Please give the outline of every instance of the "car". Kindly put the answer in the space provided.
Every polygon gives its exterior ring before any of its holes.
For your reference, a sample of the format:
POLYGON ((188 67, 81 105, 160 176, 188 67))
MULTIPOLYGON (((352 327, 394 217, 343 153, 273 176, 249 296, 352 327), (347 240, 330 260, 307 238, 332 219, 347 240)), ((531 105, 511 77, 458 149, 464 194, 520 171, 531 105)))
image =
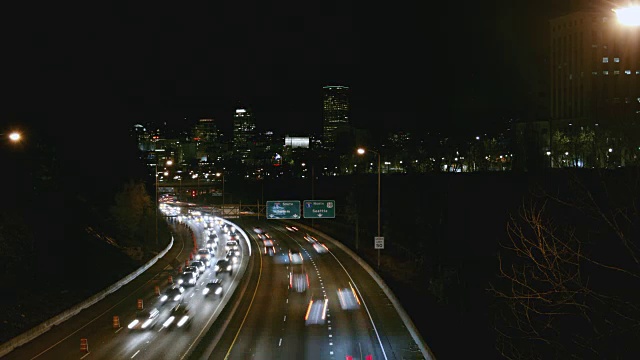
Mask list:
POLYGON ((309 285, 309 278, 307 273, 302 265, 296 265, 291 267, 289 278, 289 289, 300 293, 304 292, 308 289, 309 285))
POLYGON ((153 328, 158 321, 160 313, 157 308, 152 308, 148 310, 141 310, 136 313, 135 318, 127 325, 128 329, 133 330, 144 330, 153 328))
POLYGON ((211 260, 212 256, 210 251, 206 248, 201 248, 201 250, 200 248, 196 254, 195 259, 195 260, 199 260, 203 258, 206 258, 207 260, 211 260))
POLYGON ((225 245, 225 249, 226 251, 231 250, 239 250, 239 246, 237 241, 233 240, 228 240, 225 245))
POLYGON ((261 234, 263 231, 263 229, 259 227, 254 227, 253 230, 256 234, 261 234))
POLYGON ((210 251, 211 252, 213 252, 217 251, 217 241, 210 239, 208 239, 205 245, 210 251))
POLYGON ((270 256, 274 256, 276 253, 274 246, 265 246, 264 250, 264 254, 270 256))
POLYGON ((239 257, 234 250, 228 250, 226 254, 225 259, 229 261, 230 263, 235 264, 239 262, 239 257))
POLYGON ((197 277, 195 273, 191 271, 184 271, 180 276, 178 280, 178 284, 180 285, 187 286, 195 286, 197 282, 197 277))
POLYGON ((305 325, 322 325, 325 323, 327 310, 328 306, 328 298, 318 297, 312 297, 309 302, 307 310, 305 314, 305 325))
POLYGON ((285 229, 291 232, 295 232, 296 230, 295 231, 294 227, 287 225, 286 224, 285 229))
POLYGON ((200 272, 197 266, 191 265, 187 266, 186 265, 183 271, 189 271, 193 272, 196 276, 196 279, 198 279, 200 275, 200 272))
POLYGON ((265 240, 263 241, 264 245, 264 251, 265 255, 273 256, 276 253, 273 241, 271 240, 265 240))
POLYGON ((168 289, 161 295, 160 296, 160 303, 162 304, 174 302, 178 302, 182 300, 184 291, 185 291, 184 287, 183 287, 179 285, 174 285, 168 289))
POLYGON ((163 322, 162 327, 167 329, 178 328, 188 328, 191 324, 192 316, 191 312, 191 308, 188 303, 183 302, 176 305, 171 309, 169 317, 163 322))
POLYGON ((302 264, 303 262, 303 258, 301 253, 300 250, 296 249, 290 249, 289 252, 289 260, 291 264, 302 264))
POLYGON ((315 242, 313 245, 313 246, 317 253, 322 254, 322 253, 326 253, 329 251, 326 245, 320 242, 315 242))
POLYGON ((216 263, 214 268, 216 275, 217 275, 222 272, 227 272, 230 274, 234 273, 233 272, 233 267, 232 263, 228 260, 224 259, 219 259, 216 263))
POLYGON ((317 239, 314 237, 308 234, 305 234, 304 238, 311 244, 313 244, 317 242, 317 239))
POLYGON ((207 266, 206 263, 209 263, 206 259, 202 259, 205 261, 199 260, 195 260, 190 263, 190 266, 195 266, 198 270, 200 274, 204 273, 204 270, 205 272, 207 266))
POLYGON ((222 280, 217 278, 216 278, 206 284, 203 290, 203 295, 206 296, 210 294, 216 295, 218 296, 222 296, 222 280))
POLYGON ((360 308, 360 301, 353 286, 349 282, 349 287, 343 287, 338 289, 337 292, 340 305, 343 310, 354 310, 360 308))

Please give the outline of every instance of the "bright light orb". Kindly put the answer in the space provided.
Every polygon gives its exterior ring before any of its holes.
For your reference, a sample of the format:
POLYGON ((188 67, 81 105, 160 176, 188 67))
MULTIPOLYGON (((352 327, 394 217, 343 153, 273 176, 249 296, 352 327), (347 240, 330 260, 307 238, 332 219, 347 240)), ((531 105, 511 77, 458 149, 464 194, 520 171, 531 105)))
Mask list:
POLYGON ((21 134, 17 132, 13 132, 9 134, 9 139, 14 142, 17 142, 21 140, 21 134))
POLYGON ((618 9, 613 9, 617 16, 619 22, 624 25, 629 26, 640 26, 640 6, 636 5, 632 6, 618 9))

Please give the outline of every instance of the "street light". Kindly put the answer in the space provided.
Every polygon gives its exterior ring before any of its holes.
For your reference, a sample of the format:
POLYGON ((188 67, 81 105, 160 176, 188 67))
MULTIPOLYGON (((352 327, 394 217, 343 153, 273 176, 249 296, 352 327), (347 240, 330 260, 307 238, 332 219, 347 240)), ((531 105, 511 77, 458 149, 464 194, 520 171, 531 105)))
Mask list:
MULTIPOLYGON (((156 152, 155 171, 155 225, 155 237, 156 247, 158 244, 158 214, 159 206, 158 195, 159 191, 158 168, 158 161, 157 154, 156 152)), ((168 166, 172 165, 173 164, 172 160, 168 160, 164 163, 168 166)))
POLYGON ((615 9, 611 10, 616 13, 619 23, 626 26, 640 26, 640 6, 638 5, 632 6, 615 9))
MULTIPOLYGON (((377 185, 378 183, 377 190, 377 237, 380 237, 381 233, 380 228, 380 220, 381 210, 380 203, 381 193, 380 188, 381 190, 380 174, 381 168, 380 163, 380 152, 372 150, 367 150, 369 151, 377 155, 377 172, 378 180, 377 185)), ((363 148, 358 148, 357 153, 361 155, 365 154, 368 151, 363 148)), ((380 266, 380 249, 378 249, 377 259, 377 263, 378 269, 380 266)))
POLYGON ((15 143, 20 141, 22 137, 20 133, 15 131, 9 134, 8 137, 10 141, 15 143))
POLYGON ((222 176, 222 212, 224 212, 225 197, 224 196, 224 182, 225 184, 224 176, 224 172, 222 173, 216 173, 217 178, 218 177, 222 176))

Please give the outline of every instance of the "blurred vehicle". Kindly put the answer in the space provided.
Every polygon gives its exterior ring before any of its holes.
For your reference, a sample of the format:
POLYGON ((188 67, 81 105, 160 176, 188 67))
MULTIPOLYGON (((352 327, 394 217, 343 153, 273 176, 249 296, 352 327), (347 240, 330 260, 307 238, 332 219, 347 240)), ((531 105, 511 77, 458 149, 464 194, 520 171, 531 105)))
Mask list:
POLYGON ((310 243, 313 244, 318 241, 317 240, 315 237, 314 237, 308 234, 305 234, 304 238, 310 243))
POLYGON ((239 257, 234 250, 228 250, 226 254, 225 259, 229 261, 229 262, 233 264, 237 264, 239 261, 239 257))
POLYGON ((195 273, 191 271, 186 271, 181 274, 179 280, 178 278, 178 283, 179 285, 188 286, 195 286, 197 281, 197 277, 195 273))
POLYGON ((304 292, 308 289, 309 285, 309 279, 308 275, 306 271, 302 265, 291 266, 289 278, 289 289, 300 293, 304 292))
POLYGON ((321 325, 325 323, 326 318, 326 314, 328 306, 328 299, 320 297, 312 297, 309 303, 305 316, 305 325, 321 325))
POLYGON ((198 270, 200 274, 204 273, 204 270, 205 272, 207 266, 204 262, 209 263, 205 258, 204 261, 199 260, 195 260, 190 263, 190 266, 195 266, 198 270))
POLYGON ((184 270, 182 271, 187 272, 189 271, 192 272, 196 275, 196 278, 197 280, 200 276, 200 272, 198 268, 197 267, 193 265, 188 265, 190 266, 185 266, 184 270))
POLYGON ((226 251, 233 250, 239 250, 239 246, 236 240, 228 240, 225 245, 225 249, 226 251))
POLYGON ((259 234, 263 233, 263 229, 259 227, 254 227, 253 230, 255 233, 259 234))
POLYGON ((160 303, 163 304, 173 302, 178 302, 182 300, 183 294, 185 290, 182 286, 178 285, 174 285, 165 291, 160 297, 160 303))
POLYGON ((158 321, 160 313, 157 308, 150 308, 152 309, 138 311, 135 316, 135 319, 128 324, 128 329, 133 330, 142 330, 149 329, 153 328, 158 321))
POLYGON ((349 283, 349 288, 339 288, 337 291, 338 296, 341 308, 344 310, 354 310, 360 308, 360 301, 353 286, 349 283))
POLYGON ((323 254, 321 253, 326 253, 329 251, 326 245, 322 243, 318 242, 314 242, 313 246, 317 253, 323 254))
POLYGON ((301 253, 300 250, 296 249, 290 249, 289 252, 289 260, 291 264, 302 264, 303 262, 303 258, 301 253))
POLYGON ((184 302, 174 306, 171 310, 170 315, 163 323, 162 327, 167 329, 178 328, 187 328, 191 324, 192 316, 189 304, 184 302))
POLYGON ((222 272, 227 272, 231 275, 233 272, 233 267, 232 263, 225 259, 221 259, 216 262, 214 269, 216 274, 217 275, 222 272))
POLYGON ((265 240, 263 241, 264 245, 264 251, 265 255, 271 256, 275 255, 275 249, 274 244, 272 240, 265 240))
POLYGON ((293 227, 294 226, 285 225, 285 229, 291 232, 295 232, 297 228, 293 227))
POLYGON ((203 295, 206 296, 210 294, 216 295, 218 296, 222 296, 222 280, 217 278, 213 280, 208 282, 205 286, 203 290, 203 295))
POLYGON ((217 249, 217 241, 210 239, 208 239, 205 245, 210 251, 211 252, 215 252, 217 249))
POLYGON ((212 256, 210 251, 206 248, 202 248, 200 249, 199 249, 195 257, 195 260, 200 260, 204 258, 208 260, 211 260, 212 256))

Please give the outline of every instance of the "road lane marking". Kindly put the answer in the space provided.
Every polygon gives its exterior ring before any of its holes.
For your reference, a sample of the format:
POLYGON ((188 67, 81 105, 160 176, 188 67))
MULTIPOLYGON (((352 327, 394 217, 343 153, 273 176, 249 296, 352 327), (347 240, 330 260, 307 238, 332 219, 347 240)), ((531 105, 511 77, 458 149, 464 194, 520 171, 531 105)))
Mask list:
POLYGON ((139 349, 137 352, 136 350, 136 354, 135 352, 133 356, 131 356, 131 360, 132 359, 141 351, 139 349))

